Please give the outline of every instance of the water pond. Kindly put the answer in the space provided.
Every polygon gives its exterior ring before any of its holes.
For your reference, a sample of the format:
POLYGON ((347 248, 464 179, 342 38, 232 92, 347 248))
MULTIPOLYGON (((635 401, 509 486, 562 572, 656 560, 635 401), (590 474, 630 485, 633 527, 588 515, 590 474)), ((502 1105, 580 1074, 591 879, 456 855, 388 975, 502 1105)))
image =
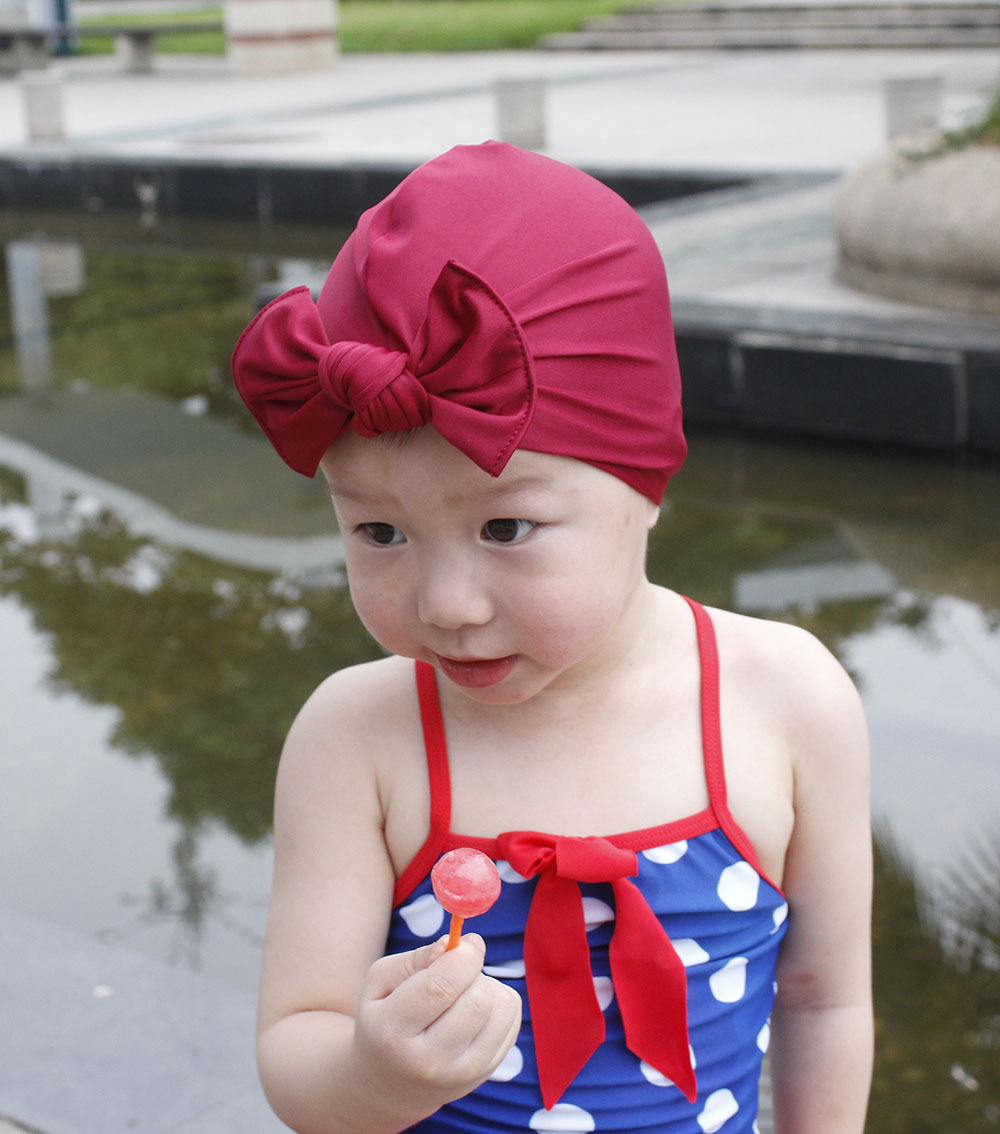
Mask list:
MULTIPOLYGON (((0 903, 243 984, 255 982, 269 881, 271 785, 281 740, 299 704, 328 671, 378 654, 351 611, 341 572, 339 542, 322 490, 286 472, 235 402, 227 377, 230 346, 262 296, 281 286, 315 279, 341 236, 302 228, 286 230, 23 214, 0 221, 5 252, 0 303, 0 749, 0 903)), ((972 1132, 1000 1126, 1000 469, 936 457, 694 432, 689 465, 674 483, 649 556, 652 576, 705 602, 801 623, 820 636, 854 675, 866 703, 873 739, 877 874, 875 937, 878 1058, 869 1129, 885 1132, 972 1132)))

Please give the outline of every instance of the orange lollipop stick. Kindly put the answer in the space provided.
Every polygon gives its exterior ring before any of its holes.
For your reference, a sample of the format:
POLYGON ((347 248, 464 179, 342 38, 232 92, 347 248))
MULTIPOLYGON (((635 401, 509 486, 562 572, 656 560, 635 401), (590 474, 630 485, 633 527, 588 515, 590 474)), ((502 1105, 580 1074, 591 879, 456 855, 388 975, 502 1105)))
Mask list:
POLYGON ((452 914, 450 924, 449 937, 446 952, 456 948, 459 943, 465 918, 457 914, 452 914))
POLYGON ((459 943, 465 918, 482 914, 493 905, 500 893, 501 881, 496 866, 486 854, 473 848, 463 847, 449 852, 441 857, 431 871, 431 881, 435 896, 443 908, 452 915, 447 950, 454 949, 459 943))

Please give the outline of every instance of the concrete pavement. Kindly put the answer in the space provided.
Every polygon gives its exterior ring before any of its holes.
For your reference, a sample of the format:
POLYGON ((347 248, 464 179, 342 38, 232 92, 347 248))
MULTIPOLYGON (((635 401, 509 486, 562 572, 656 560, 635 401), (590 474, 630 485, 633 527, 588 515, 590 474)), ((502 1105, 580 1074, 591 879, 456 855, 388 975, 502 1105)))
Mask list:
POLYGON ((676 209, 648 215, 665 254, 675 300, 719 301, 725 292, 748 298, 767 292, 767 303, 853 312, 899 311, 832 284, 833 245, 828 223, 834 178, 883 146, 886 138, 885 82, 894 79, 934 75, 943 79, 942 124, 954 129, 979 114, 1000 84, 1000 58, 994 50, 777 52, 506 52, 446 55, 347 55, 332 72, 254 77, 229 75, 223 60, 161 56, 152 75, 125 75, 111 57, 61 61, 65 140, 33 142, 28 139, 22 80, 0 77, 0 166, 105 160, 135 164, 295 167, 412 166, 454 145, 497 136, 496 83, 501 79, 532 77, 545 80, 546 153, 589 170, 776 177, 785 188, 799 188, 798 174, 831 179, 828 187, 771 208, 770 235, 760 229, 759 212, 720 213, 676 225, 676 209), (710 237, 724 218, 729 244, 695 235, 697 227, 710 237))
POLYGON ((332 72, 260 77, 230 76, 221 60, 160 56, 154 75, 125 75, 111 57, 63 60, 66 142, 28 144, 20 82, 13 76, 0 80, 0 156, 105 154, 138 159, 159 157, 288 162, 421 161, 458 143, 479 141, 496 133, 494 85, 499 78, 538 77, 547 81, 547 153, 583 167, 774 171, 843 170, 883 144, 885 133, 884 84, 887 79, 940 74, 944 82, 943 118, 949 126, 961 124, 983 107, 1000 82, 1000 58, 993 49, 948 51, 710 52, 511 52, 443 55, 344 56, 332 72))

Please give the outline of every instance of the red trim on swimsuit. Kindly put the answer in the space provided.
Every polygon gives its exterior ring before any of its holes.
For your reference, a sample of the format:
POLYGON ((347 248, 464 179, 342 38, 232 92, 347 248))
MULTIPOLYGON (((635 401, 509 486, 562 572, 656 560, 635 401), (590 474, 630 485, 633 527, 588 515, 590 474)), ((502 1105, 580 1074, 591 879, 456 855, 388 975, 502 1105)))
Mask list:
MULTIPOLYGON (((763 872, 752 844, 731 814, 728 805, 721 732, 719 655, 714 627, 708 612, 696 601, 686 598, 695 619, 701 670, 701 716, 704 765, 710 803, 706 809, 687 817, 649 828, 607 836, 608 841, 621 849, 640 850, 696 836, 719 827, 740 854, 778 893, 782 891, 763 872)), ((462 846, 476 847, 496 860, 503 859, 496 839, 450 834, 451 792, 446 739, 433 666, 416 661, 416 683, 427 757, 431 812, 428 837, 396 883, 393 906, 400 905, 427 874, 443 852, 462 846)))

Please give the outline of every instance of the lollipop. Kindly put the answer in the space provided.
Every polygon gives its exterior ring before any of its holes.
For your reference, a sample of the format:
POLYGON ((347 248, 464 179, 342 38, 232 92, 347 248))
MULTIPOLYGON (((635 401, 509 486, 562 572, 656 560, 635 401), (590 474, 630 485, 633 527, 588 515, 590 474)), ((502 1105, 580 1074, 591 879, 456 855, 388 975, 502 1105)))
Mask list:
POLYGON ((493 905, 500 893, 501 883, 496 866, 488 856, 473 848, 464 847, 450 851, 441 857, 431 870, 431 882, 435 896, 443 908, 452 915, 447 950, 455 948, 459 942, 464 918, 481 915, 493 905))

